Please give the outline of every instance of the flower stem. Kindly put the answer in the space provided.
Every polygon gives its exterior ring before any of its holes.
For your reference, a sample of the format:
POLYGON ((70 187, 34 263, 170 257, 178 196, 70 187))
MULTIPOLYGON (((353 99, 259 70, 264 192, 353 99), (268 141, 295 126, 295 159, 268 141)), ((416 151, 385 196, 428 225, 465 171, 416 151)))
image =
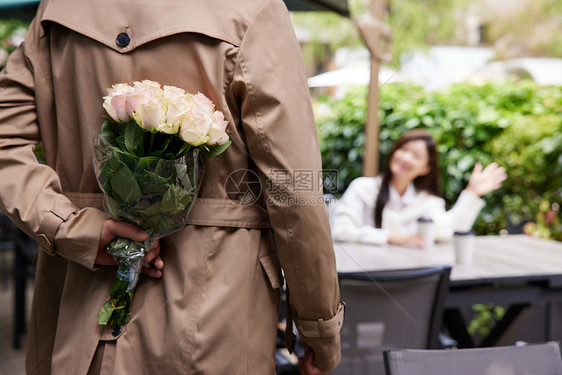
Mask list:
POLYGON ((154 132, 153 130, 150 135, 149 150, 148 155, 150 155, 153 151, 153 147, 154 141, 156 134, 155 130, 154 132))

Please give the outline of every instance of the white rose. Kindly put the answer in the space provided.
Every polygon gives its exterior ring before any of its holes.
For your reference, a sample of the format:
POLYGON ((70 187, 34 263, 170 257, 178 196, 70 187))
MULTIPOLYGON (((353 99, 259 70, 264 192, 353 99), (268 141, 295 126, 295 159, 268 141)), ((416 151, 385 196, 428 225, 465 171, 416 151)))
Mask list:
POLYGON ((168 102, 166 117, 166 122, 173 124, 180 124, 183 117, 186 117, 192 106, 185 99, 185 97, 181 98, 169 99, 168 102))
POLYGON ((167 98, 175 98, 182 97, 186 95, 186 93, 183 89, 175 87, 176 86, 164 86, 164 97, 167 98))
POLYGON ((209 145, 221 145, 226 143, 229 139, 229 137, 227 133, 223 130, 216 124, 213 124, 213 125, 208 134, 209 138, 208 142, 206 143, 209 145))
POLYGON ((228 121, 226 121, 222 112, 220 111, 215 111, 213 114, 213 118, 215 119, 216 123, 219 127, 221 130, 225 131, 228 123, 228 121))
POLYGON ((109 96, 119 95, 123 95, 128 92, 128 90, 132 87, 125 83, 117 83, 119 84, 112 85, 112 87, 107 89, 108 95, 109 96))
POLYGON ((212 113, 214 109, 214 105, 212 101, 203 94, 201 93, 197 93, 197 94, 192 97, 192 98, 197 105, 204 111, 209 114, 213 114, 212 113))
POLYGON ((226 128, 228 123, 224 118, 223 112, 219 111, 214 111, 213 116, 214 122, 209 133, 210 138, 208 142, 209 145, 214 145, 216 144, 221 145, 225 143, 229 140, 229 136, 226 132, 226 128))
POLYGON ((158 131, 163 133, 172 134, 177 134, 179 130, 180 126, 180 122, 172 123, 164 122, 166 123, 161 123, 157 128, 158 131))
POLYGON ((146 104, 148 103, 150 98, 144 95, 135 93, 132 93, 126 96, 126 108, 127 112, 130 117, 133 117, 133 114, 139 110, 141 105, 146 104))
POLYGON ((104 101, 103 106, 106 111, 111 118, 117 122, 125 122, 129 120, 129 115, 127 111, 126 100, 125 95, 116 95, 112 96, 108 96, 104 97, 104 101))
POLYGON ((140 82, 135 80, 131 95, 132 94, 139 95, 144 95, 149 100, 157 99, 160 100, 164 98, 164 92, 161 88, 159 83, 154 81, 148 80, 144 80, 140 82))
POLYGON ((206 135, 211 129, 214 122, 214 120, 209 114, 202 110, 202 108, 196 105, 191 108, 188 114, 189 120, 193 122, 197 126, 198 131, 206 135))
POLYGON ((187 143, 194 146, 198 146, 205 143, 209 140, 208 130, 202 129, 203 131, 197 126, 196 122, 189 118, 183 118, 182 121, 180 131, 180 137, 187 143))
POLYGON ((127 110, 127 96, 130 89, 129 85, 125 83, 114 84, 111 88, 107 88, 108 95, 104 97, 104 101, 103 106, 106 111, 111 118, 117 122, 124 122, 129 121, 129 114, 127 110))
POLYGON ((165 123, 166 118, 166 114, 165 107, 164 103, 153 100, 151 103, 141 105, 138 111, 134 113, 134 118, 138 125, 146 130, 151 131, 154 129, 158 129, 161 124, 165 123))

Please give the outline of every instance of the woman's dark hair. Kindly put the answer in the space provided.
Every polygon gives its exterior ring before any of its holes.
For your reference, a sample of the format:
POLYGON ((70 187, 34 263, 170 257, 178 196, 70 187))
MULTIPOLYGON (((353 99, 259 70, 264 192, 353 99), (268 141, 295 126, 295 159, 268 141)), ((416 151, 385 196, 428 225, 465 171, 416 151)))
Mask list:
POLYGON ((382 228, 382 214, 384 207, 389 200, 390 184, 392 173, 390 169, 390 161, 393 155, 396 151, 407 143, 416 140, 421 140, 426 143, 429 159, 428 163, 430 167, 430 171, 425 175, 417 177, 413 182, 417 191, 425 191, 436 196, 441 196, 441 192, 439 178, 439 171, 437 162, 436 143, 432 136, 427 131, 420 129, 416 129, 408 132, 401 137, 394 145, 386 161, 382 174, 382 181, 380 190, 376 201, 374 213, 375 223, 376 228, 382 228))

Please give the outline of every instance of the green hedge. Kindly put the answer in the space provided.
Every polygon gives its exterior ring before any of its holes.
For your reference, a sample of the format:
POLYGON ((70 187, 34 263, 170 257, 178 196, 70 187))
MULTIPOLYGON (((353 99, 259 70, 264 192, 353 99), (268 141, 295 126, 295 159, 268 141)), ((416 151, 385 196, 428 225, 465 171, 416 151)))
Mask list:
MULTIPOLYGON (((486 165, 494 160, 506 168, 509 176, 501 189, 485 197, 487 203, 474 226, 478 234, 496 233, 502 229, 519 230, 525 222, 532 221, 537 224, 528 224, 525 229, 532 234, 562 240, 562 226, 560 222, 560 205, 562 201, 562 87, 541 87, 530 81, 493 83, 480 86, 457 84, 444 91, 426 92, 420 87, 404 84, 386 84, 380 90, 379 118, 381 123, 380 138, 380 158, 382 166, 394 142, 406 131, 415 128, 425 128, 433 134, 437 141, 443 191, 448 205, 452 205, 467 183, 475 162, 480 161, 486 165)), ((364 144, 363 128, 366 116, 366 88, 350 91, 341 101, 322 97, 315 105, 324 169, 339 169, 339 194, 343 193, 350 181, 361 175, 364 144)))
POLYGON ((0 70, 3 68, 10 53, 14 51, 19 43, 24 37, 27 30, 28 24, 27 22, 15 19, 4 19, 0 18, 0 70))

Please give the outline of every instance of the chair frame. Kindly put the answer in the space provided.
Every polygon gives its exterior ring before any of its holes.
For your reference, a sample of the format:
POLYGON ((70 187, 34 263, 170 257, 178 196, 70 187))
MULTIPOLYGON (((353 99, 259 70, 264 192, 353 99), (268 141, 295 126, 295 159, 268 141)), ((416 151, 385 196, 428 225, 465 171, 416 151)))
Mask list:
POLYGON ((435 349, 440 348, 438 336, 442 325, 444 310, 444 304, 449 285, 449 278, 451 270, 451 265, 435 266, 422 268, 393 270, 337 273, 339 282, 343 280, 364 281, 371 281, 375 282, 382 281, 396 281, 413 280, 438 274, 440 275, 430 316, 428 335, 426 345, 426 349, 435 349))
MULTIPOLYGON (((555 374, 562 374, 562 359, 560 356, 560 341, 547 341, 549 342, 531 343, 520 346, 487 347, 483 348, 468 348, 449 350, 450 349, 428 350, 393 349, 383 351, 383 355, 385 371, 386 375, 399 375, 394 371, 392 369, 391 359, 390 357, 392 353, 401 353, 406 356, 409 353, 423 353, 426 361, 435 361, 439 359, 435 357, 435 354, 440 355, 444 353, 458 354, 463 352, 482 353, 488 351, 492 354, 495 352, 501 355, 501 353, 512 348, 516 350, 519 348, 532 347, 540 349, 544 353, 548 351, 554 351, 552 358, 557 362, 556 366, 558 370, 555 374)), ((547 373, 554 375, 551 371, 547 373)), ((488 363, 485 360, 484 363, 488 363)))

